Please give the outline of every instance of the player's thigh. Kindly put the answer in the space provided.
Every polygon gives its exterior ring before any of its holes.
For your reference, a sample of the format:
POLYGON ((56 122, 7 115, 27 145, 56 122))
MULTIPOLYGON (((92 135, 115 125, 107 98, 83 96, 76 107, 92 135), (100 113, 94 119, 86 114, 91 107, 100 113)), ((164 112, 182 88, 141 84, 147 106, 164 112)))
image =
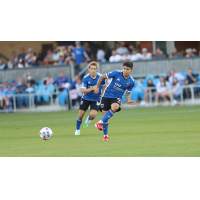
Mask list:
POLYGON ((111 100, 111 109, 115 112, 119 112, 121 109, 121 99, 119 98, 115 98, 111 100))

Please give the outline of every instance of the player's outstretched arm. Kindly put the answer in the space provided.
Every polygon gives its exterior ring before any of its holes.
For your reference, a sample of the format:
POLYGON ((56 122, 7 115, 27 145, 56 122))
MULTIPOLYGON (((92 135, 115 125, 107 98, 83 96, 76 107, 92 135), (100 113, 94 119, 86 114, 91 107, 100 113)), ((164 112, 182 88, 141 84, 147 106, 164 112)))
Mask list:
POLYGON ((88 93, 94 90, 95 90, 96 86, 97 85, 93 86, 92 88, 85 89, 87 88, 82 88, 81 91, 83 93, 88 93))
POLYGON ((104 74, 100 76, 97 83, 96 89, 94 91, 95 94, 98 94, 99 92, 99 88, 101 84, 104 79, 107 79, 106 74, 104 74))
POLYGON ((136 104, 136 101, 131 100, 130 96, 130 92, 127 91, 125 95, 126 100, 128 104, 132 105, 136 104))

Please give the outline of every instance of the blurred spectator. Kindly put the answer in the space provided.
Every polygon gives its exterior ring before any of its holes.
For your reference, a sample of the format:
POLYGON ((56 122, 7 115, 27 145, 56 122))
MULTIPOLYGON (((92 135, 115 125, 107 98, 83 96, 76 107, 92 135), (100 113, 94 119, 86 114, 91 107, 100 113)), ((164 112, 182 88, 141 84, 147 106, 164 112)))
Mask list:
POLYGON ((75 60, 75 63, 81 63, 86 61, 87 63, 89 60, 89 58, 84 48, 85 47, 82 47, 79 41, 77 41, 75 42, 76 46, 72 51, 72 55, 75 60))
POLYGON ((173 82, 173 79, 176 78, 177 78, 178 82, 183 83, 184 83, 185 79, 185 78, 182 74, 178 73, 177 72, 176 74, 174 69, 171 69, 170 72, 169 82, 172 86, 173 82))
POLYGON ((32 48, 29 48, 28 51, 28 53, 25 57, 25 65, 27 68, 30 62, 31 64, 32 55, 33 57, 33 52, 32 48))
POLYGON ((25 91, 27 92, 25 93, 29 93, 29 94, 34 92, 34 88, 32 86, 30 82, 27 82, 27 87, 25 91))
POLYGON ((47 54, 45 58, 44 59, 45 62, 53 62, 53 55, 51 50, 47 50, 47 54))
POLYGON ((138 53, 136 49, 133 49, 132 51, 132 55, 130 57, 130 61, 133 61, 142 60, 142 55, 139 53, 138 53))
POLYGON ((111 57, 113 48, 112 46, 109 46, 108 50, 105 56, 105 58, 108 62, 110 57, 111 57))
POLYGON ((151 94, 154 95, 156 91, 155 86, 152 81, 152 79, 148 79, 147 87, 152 89, 148 90, 150 89, 146 89, 145 91, 144 98, 140 105, 146 105, 148 107, 149 106, 148 101, 149 103, 149 91, 151 91, 151 94))
POLYGON ((71 84, 70 89, 77 84, 78 79, 79 79, 81 78, 77 75, 75 75, 73 82, 71 84))
POLYGON ((4 101, 5 93, 3 88, 3 84, 0 84, 0 109, 3 109, 4 101))
POLYGON ((54 65, 63 65, 64 63, 64 57, 60 55, 57 62, 54 62, 54 65))
POLYGON ((46 85, 47 86, 54 83, 54 81, 52 77, 51 79, 51 75, 48 71, 46 74, 46 78, 45 76, 42 80, 42 84, 46 85))
POLYGON ((20 54, 18 56, 18 60, 17 63, 18 61, 17 67, 19 68, 23 68, 25 64, 25 57, 24 48, 21 48, 20 50, 20 54))
POLYGON ((39 49, 38 56, 38 61, 43 61, 44 60, 44 56, 41 49, 40 51, 39 49))
POLYGON ((170 72, 167 72, 165 80, 169 82, 169 77, 171 76, 170 72))
POLYGON ((186 49, 186 53, 187 53, 185 57, 196 57, 196 55, 192 52, 196 52, 196 50, 194 49, 188 48, 190 49, 186 49))
POLYGON ((166 81, 164 77, 160 77, 160 81, 157 83, 156 88, 156 92, 157 90, 155 97, 155 105, 159 104, 158 103, 159 97, 160 95, 162 96, 166 91, 167 93, 169 86, 170 88, 170 85, 168 81, 166 81))
POLYGON ((152 54, 150 53, 148 53, 148 49, 147 48, 143 48, 142 51, 142 56, 141 54, 142 60, 148 60, 152 59, 152 54))
POLYGON ((4 99, 6 108, 6 111, 7 113, 9 108, 11 111, 12 107, 13 94, 14 96, 15 92, 11 89, 11 85, 9 84, 8 83, 7 90, 5 93, 4 99))
POLYGON ((67 77, 65 76, 64 72, 62 72, 60 73, 60 77, 58 77, 56 81, 57 87, 59 87, 59 91, 63 91, 65 87, 65 85, 68 81, 67 77))
POLYGON ((72 108, 73 110, 76 103, 76 101, 78 97, 76 90, 76 86, 75 85, 71 88, 70 93, 70 97, 72 101, 72 108))
POLYGON ((120 42, 119 45, 120 46, 116 49, 116 53, 120 55, 123 55, 124 53, 124 51, 128 51, 127 47, 125 47, 125 42, 120 42))
POLYGON ((182 50, 179 52, 182 57, 186 56, 185 55, 185 51, 182 50))
POLYGON ((1 57, 0 59, 0 69, 4 69, 6 65, 2 63, 1 57))
POLYGON ((130 55, 128 50, 125 50, 122 57, 121 56, 121 61, 129 61, 130 59, 130 55))
POLYGON ((119 62, 121 60, 121 56, 117 54, 116 55, 116 50, 112 50, 112 55, 109 59, 109 62, 119 62))
POLYGON ((8 86, 7 81, 6 79, 3 79, 3 84, 4 92, 8 91, 7 90, 7 84, 8 86))
POLYGON ((105 53, 103 49, 102 50, 102 45, 99 45, 97 53, 97 61, 100 62, 106 62, 106 61, 104 57, 105 57, 105 53))
POLYGON ((59 52, 57 48, 54 48, 52 56, 53 57, 53 61, 56 62, 59 60, 60 54, 60 50, 59 52))
POLYGON ((36 82, 32 77, 32 75, 29 71, 27 74, 27 83, 30 83, 31 85, 31 87, 35 87, 36 82))
POLYGON ((9 69, 11 69, 15 67, 16 65, 17 67, 17 62, 18 58, 17 60, 17 55, 15 51, 14 50, 11 54, 11 56, 9 60, 7 65, 9 69))
POLYGON ((17 93, 25 93, 26 91, 26 84, 24 78, 22 76, 19 78, 19 82, 17 87, 16 90, 17 93))
POLYGON ((17 87, 16 82, 13 78, 11 81, 11 90, 15 91, 17 87))
POLYGON ((38 59, 38 58, 35 53, 32 53, 31 60, 28 64, 28 67, 33 66, 39 66, 38 59))
MULTIPOLYGON (((198 75, 193 73, 191 68, 189 68, 188 71, 186 80, 184 82, 185 85, 193 84, 193 83, 197 82, 197 77, 198 75)), ((189 98, 189 92, 188 89, 190 88, 185 88, 186 97, 189 98)))
POLYGON ((81 89, 82 83, 81 79, 78 79, 76 84, 75 87, 76 87, 77 99, 79 103, 79 106, 81 101, 82 95, 81 89))
POLYGON ((171 99, 172 103, 173 106, 177 104, 177 100, 172 96, 175 95, 180 95, 181 93, 181 86, 177 79, 178 78, 174 78, 173 80, 172 89, 170 89, 170 91, 163 92, 162 95, 164 101, 164 105, 169 106, 169 100, 168 102, 167 97, 169 97, 171 99))
POLYGON ((69 48, 70 47, 66 48, 66 53, 64 55, 64 64, 73 64, 74 62, 74 60, 69 48))
POLYGON ((84 42, 84 44, 83 45, 88 56, 88 62, 91 62, 89 61, 94 60, 94 55, 92 51, 89 46, 89 43, 88 42, 84 42))
POLYGON ((156 49, 156 53, 153 58, 154 59, 163 59, 167 57, 163 54, 162 53, 160 48, 158 48, 156 49))
POLYGON ((175 48, 174 49, 173 47, 172 52, 169 56, 169 58, 177 58, 182 57, 180 53, 176 51, 178 50, 175 48))

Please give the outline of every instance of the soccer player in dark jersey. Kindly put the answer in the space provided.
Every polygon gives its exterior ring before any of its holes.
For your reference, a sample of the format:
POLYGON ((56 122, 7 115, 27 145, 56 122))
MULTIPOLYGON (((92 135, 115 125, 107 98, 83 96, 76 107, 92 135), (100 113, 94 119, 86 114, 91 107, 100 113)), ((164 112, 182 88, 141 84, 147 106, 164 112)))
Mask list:
POLYGON ((97 82, 101 74, 97 73, 97 66, 98 66, 97 62, 93 62, 95 61, 89 63, 89 73, 86 75, 84 77, 82 81, 82 92, 83 94, 80 105, 79 112, 76 124, 76 128, 75 135, 80 135, 80 127, 82 122, 82 118, 83 118, 85 113, 89 106, 90 106, 90 114, 87 118, 83 126, 85 128, 87 128, 92 120, 96 117, 97 113, 98 113, 101 95, 101 91, 103 91, 105 90, 106 86, 106 82, 104 79, 101 83, 98 88, 99 90, 95 95, 94 90, 96 88, 97 82))
POLYGON ((112 80, 105 90, 103 96, 102 94, 101 106, 103 117, 100 121, 95 124, 95 125, 99 130, 104 132, 104 137, 103 141, 108 141, 108 120, 116 113, 114 112, 118 112, 122 109, 120 108, 121 104, 121 100, 124 93, 126 91, 125 95, 127 103, 131 105, 136 104, 136 102, 130 99, 130 94, 135 84, 134 78, 130 76, 130 75, 133 70, 133 62, 128 61, 123 64, 123 70, 118 70, 110 72, 101 76, 100 77, 97 83, 97 85, 94 92, 95 94, 99 93, 100 86, 105 79, 112 78, 112 80))

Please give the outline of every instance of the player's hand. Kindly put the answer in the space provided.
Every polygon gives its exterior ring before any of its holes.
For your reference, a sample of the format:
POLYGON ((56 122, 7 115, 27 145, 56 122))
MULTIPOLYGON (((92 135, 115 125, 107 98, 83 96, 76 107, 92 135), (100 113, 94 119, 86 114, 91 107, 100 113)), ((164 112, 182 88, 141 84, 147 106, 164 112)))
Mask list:
POLYGON ((136 105, 136 101, 131 100, 127 102, 129 103, 127 104, 132 105, 136 105))
POLYGON ((94 92, 94 94, 98 94, 99 92, 99 88, 97 86, 93 86, 95 87, 94 92))

